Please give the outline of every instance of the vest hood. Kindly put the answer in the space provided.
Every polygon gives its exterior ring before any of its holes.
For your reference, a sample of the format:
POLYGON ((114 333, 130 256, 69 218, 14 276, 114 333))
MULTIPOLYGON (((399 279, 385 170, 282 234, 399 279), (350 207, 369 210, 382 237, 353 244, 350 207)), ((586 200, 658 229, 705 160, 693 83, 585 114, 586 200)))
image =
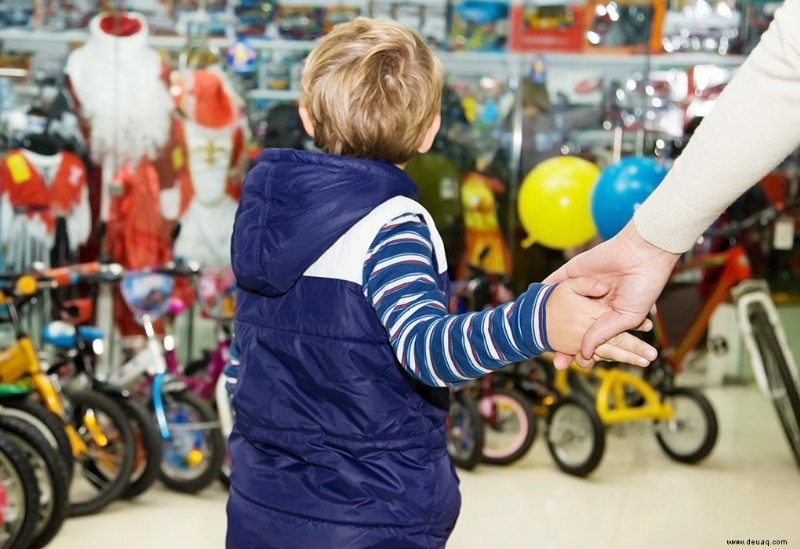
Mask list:
POLYGON ((246 178, 235 221, 231 247, 233 268, 239 287, 267 296, 279 296, 289 291, 308 268, 349 229, 378 205, 395 196, 417 197, 416 186, 403 170, 387 162, 286 149, 270 149, 262 153, 246 178))

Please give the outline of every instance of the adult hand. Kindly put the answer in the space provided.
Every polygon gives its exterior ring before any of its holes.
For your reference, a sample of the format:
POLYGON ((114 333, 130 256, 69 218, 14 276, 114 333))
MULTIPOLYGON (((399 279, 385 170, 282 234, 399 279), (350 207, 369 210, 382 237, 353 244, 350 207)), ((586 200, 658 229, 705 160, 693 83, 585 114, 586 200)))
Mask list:
POLYGON ((574 358, 581 366, 588 367, 594 364, 593 355, 598 346, 624 331, 639 328, 646 324, 645 319, 663 289, 680 255, 665 251, 642 239, 631 220, 615 237, 577 256, 549 276, 543 283, 552 284, 579 277, 590 277, 609 285, 610 291, 601 299, 610 307, 592 325, 583 337, 580 353, 574 357, 561 353, 556 353, 554 363, 557 368, 566 368, 574 358))

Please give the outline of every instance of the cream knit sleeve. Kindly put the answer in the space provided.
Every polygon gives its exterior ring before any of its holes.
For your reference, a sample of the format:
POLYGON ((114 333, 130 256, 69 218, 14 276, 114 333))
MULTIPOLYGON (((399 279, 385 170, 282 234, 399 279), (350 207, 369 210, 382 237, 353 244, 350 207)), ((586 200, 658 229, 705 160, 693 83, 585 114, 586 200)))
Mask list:
POLYGON ((663 182, 634 215, 635 226, 644 239, 667 251, 680 253, 690 249, 698 237, 722 212, 725 208, 800 145, 800 0, 786 0, 775 16, 773 23, 723 92, 711 113, 705 118, 663 182))

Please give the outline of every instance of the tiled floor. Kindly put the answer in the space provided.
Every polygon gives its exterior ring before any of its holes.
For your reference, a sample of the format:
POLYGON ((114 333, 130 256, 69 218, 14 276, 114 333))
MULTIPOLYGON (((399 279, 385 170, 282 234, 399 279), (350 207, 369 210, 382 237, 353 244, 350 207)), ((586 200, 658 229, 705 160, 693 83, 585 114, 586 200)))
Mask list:
MULTIPOLYGON (((504 468, 481 466, 473 473, 462 473, 463 510, 449 549, 579 548, 583 549, 698 548, 726 547, 728 539, 788 540, 788 547, 800 547, 800 472, 792 458, 773 408, 753 387, 732 387, 707 390, 719 416, 720 434, 716 449, 707 461, 697 467, 672 463, 658 446, 648 425, 638 424, 610 431, 604 460, 589 480, 572 479, 557 470, 540 437, 529 455, 515 466, 504 468)), ((69 520, 51 546, 57 549, 220 548, 224 542, 226 493, 218 486, 198 496, 181 496, 157 488, 133 503, 116 503, 98 516, 69 520)))

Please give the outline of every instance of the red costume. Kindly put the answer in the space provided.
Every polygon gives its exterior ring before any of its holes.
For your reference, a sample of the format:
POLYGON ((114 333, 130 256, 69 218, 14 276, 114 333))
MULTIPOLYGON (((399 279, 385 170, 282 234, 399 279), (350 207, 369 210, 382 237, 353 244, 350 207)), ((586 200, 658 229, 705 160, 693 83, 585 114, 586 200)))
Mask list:
POLYGON ((80 158, 65 151, 54 155, 42 155, 22 149, 16 149, 0 160, 0 198, 2 227, 0 231, 6 250, 6 269, 20 271, 29 269, 36 260, 50 265, 50 253, 55 244, 57 219, 62 218, 65 222, 68 248, 73 252, 88 239, 91 225, 89 207, 86 170, 80 158))
MULTIPOLYGON (((174 104, 168 90, 168 68, 155 50, 148 47, 148 28, 144 17, 134 13, 112 15, 100 15, 91 20, 89 41, 70 55, 66 69, 69 89, 72 93, 89 145, 89 151, 96 168, 92 182, 93 210, 95 221, 107 221, 106 251, 111 252, 112 258, 130 269, 154 265, 169 259, 171 220, 162 210, 162 191, 172 189, 179 181, 180 170, 166 169, 175 148, 181 147, 172 139, 178 135, 173 126, 174 104)), ((177 216, 177 208, 173 208, 172 217, 177 216)))

